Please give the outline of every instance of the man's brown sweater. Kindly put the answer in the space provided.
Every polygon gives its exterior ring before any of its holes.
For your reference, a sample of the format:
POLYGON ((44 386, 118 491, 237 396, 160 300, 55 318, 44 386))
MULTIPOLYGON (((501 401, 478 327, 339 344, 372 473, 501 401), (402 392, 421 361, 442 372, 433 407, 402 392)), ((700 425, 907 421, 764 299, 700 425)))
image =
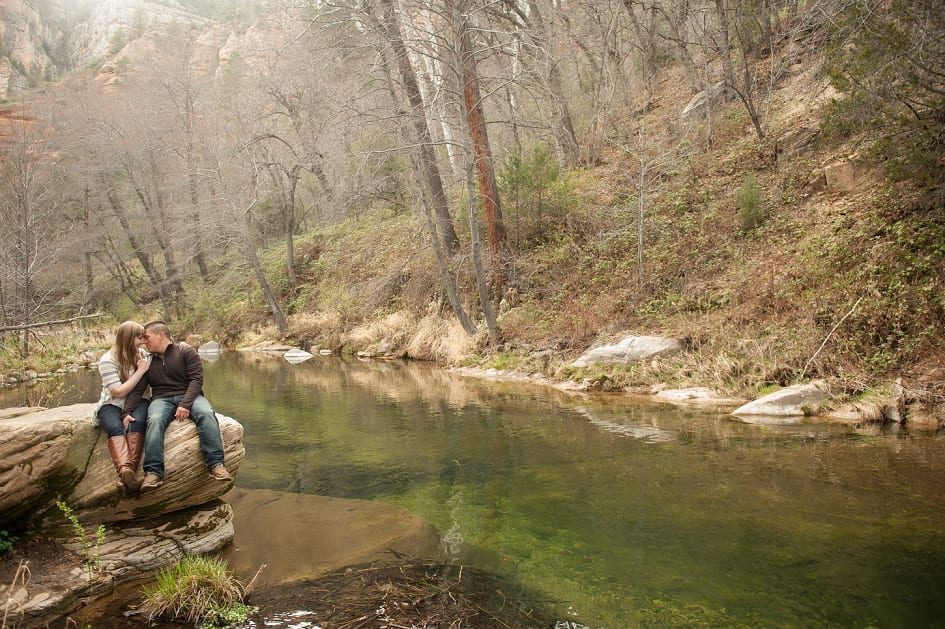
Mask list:
POLYGON ((162 354, 154 354, 150 365, 145 375, 125 400, 124 413, 130 413, 142 398, 147 387, 151 386, 151 398, 169 397, 179 395, 184 395, 178 406, 190 409, 197 396, 202 394, 203 370, 201 358, 196 350, 185 343, 170 343, 162 354))

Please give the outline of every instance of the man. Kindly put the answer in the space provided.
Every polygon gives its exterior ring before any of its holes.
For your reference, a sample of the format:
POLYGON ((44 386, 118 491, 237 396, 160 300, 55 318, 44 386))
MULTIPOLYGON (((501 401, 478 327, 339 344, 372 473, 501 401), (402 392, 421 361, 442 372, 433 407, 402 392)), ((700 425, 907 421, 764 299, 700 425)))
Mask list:
POLYGON ((210 403, 202 394, 203 372, 202 362, 196 350, 185 343, 176 343, 172 339, 167 325, 160 320, 145 324, 144 340, 146 348, 153 356, 150 367, 145 375, 125 400, 123 414, 129 414, 141 398, 147 386, 151 386, 151 400, 148 410, 148 420, 145 438, 143 467, 145 476, 140 488, 142 492, 156 489, 164 483, 164 439, 167 426, 171 420, 184 421, 189 419, 195 423, 205 463, 213 479, 231 482, 232 478, 224 464, 224 449, 218 421, 210 403))

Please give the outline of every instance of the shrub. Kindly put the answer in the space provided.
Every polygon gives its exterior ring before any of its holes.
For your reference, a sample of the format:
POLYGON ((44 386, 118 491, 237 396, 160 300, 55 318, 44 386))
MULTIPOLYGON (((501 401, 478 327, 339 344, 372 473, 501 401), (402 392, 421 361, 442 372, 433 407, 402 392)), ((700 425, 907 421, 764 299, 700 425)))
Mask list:
POLYGON ((500 193, 504 203, 505 223, 511 245, 521 251, 528 250, 544 242, 552 241, 556 232, 565 228, 570 216, 578 204, 570 183, 563 173, 555 157, 546 145, 537 145, 525 153, 514 152, 507 156, 498 177, 500 193))
POLYGON ((227 572, 227 564, 221 559, 202 556, 193 556, 181 559, 174 566, 158 573, 155 587, 144 587, 146 601, 143 607, 150 621, 158 617, 170 620, 182 620, 205 629, 216 627, 228 627, 243 623, 255 609, 244 603, 244 586, 227 572))
POLYGON ((763 190, 755 174, 750 174, 746 178, 738 192, 739 223, 742 231, 747 232, 759 227, 764 221, 766 217, 766 211, 763 202, 763 190))

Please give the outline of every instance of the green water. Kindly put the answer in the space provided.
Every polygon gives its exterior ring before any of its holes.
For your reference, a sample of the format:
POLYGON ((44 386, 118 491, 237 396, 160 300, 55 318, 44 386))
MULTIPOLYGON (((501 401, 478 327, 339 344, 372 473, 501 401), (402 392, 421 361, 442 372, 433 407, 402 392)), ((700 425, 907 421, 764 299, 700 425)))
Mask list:
POLYGON ((247 457, 239 472, 238 486, 392 502, 422 515, 441 531, 444 548, 456 561, 504 574, 545 595, 563 614, 591 627, 945 627, 945 436, 931 432, 862 430, 812 423, 795 426, 757 426, 734 421, 728 414, 642 403, 619 396, 568 396, 549 389, 465 378, 425 365, 318 357, 297 366, 266 356, 228 354, 206 366, 206 393, 218 410, 244 423, 247 457))

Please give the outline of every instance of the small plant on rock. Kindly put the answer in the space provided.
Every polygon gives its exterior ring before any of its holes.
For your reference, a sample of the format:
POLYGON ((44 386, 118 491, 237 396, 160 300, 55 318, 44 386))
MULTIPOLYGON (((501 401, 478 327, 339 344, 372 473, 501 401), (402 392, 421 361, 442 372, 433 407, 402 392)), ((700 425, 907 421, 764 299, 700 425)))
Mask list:
POLYGON ((89 581, 101 567, 100 554, 101 547, 105 540, 105 525, 101 524, 97 527, 94 541, 89 540, 84 527, 72 509, 65 502, 60 500, 55 503, 69 522, 75 535, 80 541, 82 554, 84 558, 84 564, 88 572, 89 581))
POLYGON ((16 536, 12 536, 7 530, 0 530, 0 555, 11 551, 15 544, 18 538, 16 536))

